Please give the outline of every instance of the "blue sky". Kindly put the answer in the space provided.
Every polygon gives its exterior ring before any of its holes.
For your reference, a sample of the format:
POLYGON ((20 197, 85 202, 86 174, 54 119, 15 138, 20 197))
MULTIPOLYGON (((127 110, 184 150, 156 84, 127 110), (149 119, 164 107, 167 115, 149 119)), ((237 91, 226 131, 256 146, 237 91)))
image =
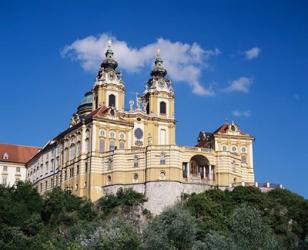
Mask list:
POLYGON ((126 102, 134 96, 133 92, 141 92, 149 75, 152 57, 151 50, 162 45, 161 54, 169 66, 170 77, 174 83, 176 95, 177 143, 181 145, 195 145, 199 130, 213 131, 226 120, 234 120, 245 131, 255 136, 255 167, 256 179, 261 182, 281 183, 293 191, 308 197, 308 100, 308 4, 304 1, 168 1, 150 1, 105 1, 21 1, 0 1, 0 109, 1 113, 0 132, 0 142, 42 146, 52 137, 67 127, 71 115, 75 110, 84 93, 92 87, 96 71, 95 65, 106 37, 113 37, 115 53, 117 48, 124 49, 117 55, 122 62, 121 68, 127 91, 126 102), (87 40, 91 35, 96 50, 89 52, 87 40), (177 57, 182 62, 176 63, 177 57))

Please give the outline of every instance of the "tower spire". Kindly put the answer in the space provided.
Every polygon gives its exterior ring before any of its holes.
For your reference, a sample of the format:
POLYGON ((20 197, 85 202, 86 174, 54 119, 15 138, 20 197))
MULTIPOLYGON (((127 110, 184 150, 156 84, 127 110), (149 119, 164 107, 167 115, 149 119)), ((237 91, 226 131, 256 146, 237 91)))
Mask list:
POLYGON ((162 77, 162 78, 166 76, 167 72, 168 71, 164 68, 163 63, 163 61, 160 55, 160 50, 159 48, 157 49, 156 58, 154 63, 154 67, 151 72, 151 76, 154 77, 162 77))
POLYGON ((112 40, 108 40, 108 45, 107 49, 105 53, 105 60, 102 62, 101 67, 107 70, 110 69, 116 70, 115 69, 117 68, 118 64, 116 60, 113 57, 114 54, 112 48, 112 40))

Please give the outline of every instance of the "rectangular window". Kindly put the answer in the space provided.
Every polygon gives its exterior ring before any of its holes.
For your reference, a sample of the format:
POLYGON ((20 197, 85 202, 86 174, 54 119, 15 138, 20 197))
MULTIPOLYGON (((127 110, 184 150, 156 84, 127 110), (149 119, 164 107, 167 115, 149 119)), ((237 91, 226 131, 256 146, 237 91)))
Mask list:
POLYGON ((79 165, 77 165, 77 170, 76 168, 77 174, 78 175, 79 175, 80 169, 79 165))
POLYGON ((20 167, 16 167, 16 172, 19 173, 20 173, 20 167))
POLYGON ((75 144, 71 145, 70 160, 71 158, 71 160, 75 158, 75 145, 73 145, 75 144))
POLYGON ((90 142, 89 138, 87 138, 85 139, 86 149, 86 153, 90 152, 90 142))
POLYGON ((109 150, 111 151, 115 150, 115 142, 114 141, 110 141, 109 150))
POLYGON ((247 163, 247 158, 244 154, 242 157, 241 155, 241 162, 245 164, 247 163))
POLYGON ((67 170, 65 170, 64 173, 64 179, 67 180, 67 170))
POLYGON ((81 153, 81 145, 79 141, 77 144, 77 151, 78 157, 81 153))
POLYGON ((3 171, 6 172, 7 170, 7 166, 3 166, 3 171))
POLYGON ((105 142, 102 138, 99 142, 99 152, 102 153, 105 151, 105 142))
POLYGON ((160 160, 160 165, 165 165, 166 163, 166 157, 165 153, 161 153, 160 160))
POLYGON ((133 163, 134 168, 137 168, 138 166, 138 160, 139 160, 137 155, 134 156, 134 162, 133 160, 134 165, 133 163))
POLYGON ((70 168, 70 177, 71 179, 74 175, 74 168, 70 168))
POLYGON ((3 185, 7 185, 7 178, 8 177, 4 176, 2 178, 2 183, 3 185))
POLYGON ((85 162, 85 172, 89 171, 88 170, 88 164, 89 163, 85 162))

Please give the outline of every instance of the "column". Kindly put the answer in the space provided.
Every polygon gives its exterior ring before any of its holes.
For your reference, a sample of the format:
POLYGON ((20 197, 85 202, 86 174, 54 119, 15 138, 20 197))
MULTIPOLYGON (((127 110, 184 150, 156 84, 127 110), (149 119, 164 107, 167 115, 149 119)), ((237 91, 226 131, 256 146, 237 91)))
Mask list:
POLYGON ((190 164, 191 163, 187 162, 187 178, 189 178, 190 174, 190 164))
POLYGON ((212 172, 212 165, 207 166, 209 167, 209 179, 211 182, 213 178, 211 177, 213 177, 212 172))
POLYGON ((203 175, 203 179, 207 178, 206 177, 206 167, 204 166, 202 167, 203 175))

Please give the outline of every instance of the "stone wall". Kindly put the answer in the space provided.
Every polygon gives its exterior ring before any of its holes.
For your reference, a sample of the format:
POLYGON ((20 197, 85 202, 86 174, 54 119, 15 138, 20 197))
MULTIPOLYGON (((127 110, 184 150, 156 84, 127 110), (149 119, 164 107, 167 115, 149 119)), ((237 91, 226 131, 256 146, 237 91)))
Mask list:
POLYGON ((151 211, 151 213, 155 215, 161 213, 165 209, 174 205, 181 200, 182 193, 186 193, 190 194, 203 192, 210 189, 211 186, 203 184, 187 184, 178 182, 166 181, 158 181, 156 182, 149 182, 145 184, 116 185, 112 185, 103 187, 103 191, 104 195, 111 194, 115 194, 119 188, 127 189, 131 188, 137 192, 145 194, 147 201, 144 205, 145 208, 151 211))
POLYGON ((131 188, 135 191, 139 193, 145 194, 145 185, 143 184, 139 184, 135 183, 137 184, 121 185, 113 185, 105 186, 101 189, 103 189, 103 195, 113 194, 117 194, 116 193, 120 188, 127 189, 131 188))

